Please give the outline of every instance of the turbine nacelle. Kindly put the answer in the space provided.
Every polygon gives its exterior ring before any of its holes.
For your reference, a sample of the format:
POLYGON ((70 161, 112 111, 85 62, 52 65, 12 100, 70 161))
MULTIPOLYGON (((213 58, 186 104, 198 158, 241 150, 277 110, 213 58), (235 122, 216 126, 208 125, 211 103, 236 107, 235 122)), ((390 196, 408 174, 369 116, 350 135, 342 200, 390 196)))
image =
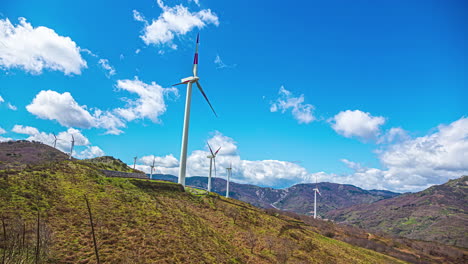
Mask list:
POLYGON ((198 81, 199 79, 199 77, 195 76, 189 76, 191 77, 184 78, 180 81, 183 83, 189 83, 189 82, 193 83, 198 81))

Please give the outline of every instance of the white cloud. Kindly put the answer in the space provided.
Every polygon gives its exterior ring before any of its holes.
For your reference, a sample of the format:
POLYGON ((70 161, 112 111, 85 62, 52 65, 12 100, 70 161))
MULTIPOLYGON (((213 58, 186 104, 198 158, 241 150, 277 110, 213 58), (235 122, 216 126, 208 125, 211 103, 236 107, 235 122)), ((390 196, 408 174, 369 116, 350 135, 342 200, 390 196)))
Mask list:
MULTIPOLYGON (((216 131, 208 141, 213 148, 222 147, 216 158, 217 172, 217 176, 225 176, 225 169, 232 164, 234 179, 235 182, 250 183, 265 186, 279 186, 286 187, 294 183, 300 182, 308 180, 309 175, 304 168, 294 163, 284 161, 272 160, 262 160, 256 161, 242 160, 237 151, 237 146, 234 140, 216 131)), ((187 176, 207 176, 209 172, 209 151, 206 146, 204 150, 195 150, 189 156, 187 162, 187 176)), ((179 162, 172 154, 164 157, 156 157, 155 168, 155 173, 178 175, 179 162)), ((155 156, 151 155, 140 159, 137 168, 148 173, 150 172, 150 166, 155 156)))
MULTIPOLYGON (((6 142, 12 140, 12 138, 8 138, 0 136, 0 142, 6 142)), ((7 131, 1 127, 0 128, 0 135, 7 133, 7 131)))
POLYGON ((364 112, 358 110, 350 111, 352 110, 347 110, 339 113, 333 117, 330 121, 332 127, 337 133, 349 138, 352 137, 357 137, 364 140, 369 140, 376 139, 380 134, 380 126, 385 123, 385 118, 379 116, 375 117, 370 115, 370 113, 364 112))
POLYGON ((110 65, 108 60, 106 59, 99 59, 98 63, 105 71, 106 69, 106 75, 108 78, 116 74, 116 72, 115 68, 110 65))
POLYGON ((62 125, 68 127, 90 128, 96 126, 94 118, 87 110, 87 106, 80 106, 74 99, 69 92, 64 92, 63 94, 50 90, 45 91, 43 90, 36 95, 31 104, 25 107, 29 112, 37 116, 42 119, 57 120, 62 125))
POLYGON ((39 134, 39 132, 37 128, 31 127, 29 126, 15 125, 12 130, 12 132, 18 133, 21 134, 32 135, 39 134))
POLYGON ((220 69, 227 68, 232 68, 236 66, 236 64, 230 65, 225 64, 222 60, 219 55, 216 55, 214 62, 216 66, 216 68, 220 69))
POLYGON ((341 176, 330 174, 329 178, 336 182, 354 184, 369 189, 386 189, 403 192, 410 191, 419 191, 435 184, 440 184, 463 175, 468 175, 468 118, 462 118, 448 125, 440 125, 437 131, 428 135, 395 143, 379 151, 379 158, 384 169, 370 168, 366 168, 360 164, 343 160, 348 166, 354 170, 352 174, 341 176))
POLYGON ((143 34, 139 37, 144 41, 146 45, 154 44, 155 45, 166 45, 175 50, 177 47, 173 42, 175 36, 181 36, 186 34, 195 28, 202 28, 209 24, 219 25, 219 20, 216 14, 209 9, 204 9, 197 12, 192 12, 186 7, 181 4, 171 7, 165 6, 162 0, 157 0, 158 5, 163 11, 158 18, 150 23, 146 20, 142 14, 135 10, 133 12, 134 19, 137 21, 143 22, 145 26, 143 30, 143 34))
POLYGON ((300 95, 299 97, 294 97, 292 93, 281 86, 279 92, 279 96, 275 101, 271 103, 270 107, 270 111, 273 112, 281 111, 281 113, 284 113, 290 109, 294 118, 300 123, 308 124, 316 119, 313 115, 314 106, 310 104, 304 104, 304 95, 300 95))
POLYGON ((0 103, 1 103, 5 102, 2 96, 0 96, 0 103))
POLYGON ((164 97, 171 95, 178 96, 178 91, 175 87, 169 88, 164 88, 154 82, 147 84, 139 80, 136 76, 134 80, 119 80, 117 84, 117 88, 133 93, 137 94, 138 98, 133 100, 129 99, 126 100, 127 104, 125 108, 118 108, 114 111, 128 121, 131 121, 135 119, 142 119, 147 118, 156 123, 160 122, 159 117, 164 114, 167 108, 164 99, 164 97))
MULTIPOLYGON (((402 141, 388 145, 381 149, 378 156, 382 164, 382 168, 369 168, 359 163, 345 159, 340 160, 352 169, 352 173, 342 174, 320 172, 310 173, 303 167, 295 163, 276 160, 262 160, 254 161, 241 159, 238 153, 236 144, 234 140, 217 132, 208 140, 213 147, 221 146, 229 150, 224 154, 221 150, 216 159, 217 163, 218 175, 224 177, 226 169, 232 162, 234 181, 273 187, 287 187, 293 184, 304 182, 314 182, 316 176, 321 183, 323 181, 355 185, 366 189, 384 189, 401 192, 419 191, 436 184, 441 184, 450 179, 458 178, 463 175, 468 175, 468 118, 462 118, 450 124, 439 126, 437 131, 428 135, 402 141)), ((209 150, 194 150, 188 157, 187 176, 207 176, 209 169, 209 150)), ((171 154, 171 167, 161 162, 157 165, 157 173, 178 175, 178 168, 176 160, 171 154)), ((138 168, 148 172, 153 156, 149 156, 138 168)))
POLYGON ((87 146, 86 149, 80 152, 76 155, 77 158, 84 159, 88 159, 96 157, 104 156, 105 154, 103 150, 96 146, 87 146))
POLYGON ((107 111, 102 111, 98 109, 94 109, 94 113, 92 114, 88 111, 87 107, 78 104, 69 92, 65 92, 61 94, 57 92, 49 90, 45 91, 43 90, 36 95, 31 104, 25 107, 31 113, 42 119, 55 120, 65 127, 75 127, 88 129, 93 127, 98 128, 103 128, 107 130, 106 134, 119 134, 123 132, 119 128, 125 127, 125 123, 118 117, 112 113, 107 111))
POLYGON ((198 6, 200 6, 199 0, 188 0, 188 2, 193 2, 198 6))
POLYGON ((143 163, 144 165, 151 166, 153 163, 153 159, 154 161, 155 167, 159 167, 174 168, 179 166, 179 163, 177 159, 171 154, 163 157, 154 156, 154 155, 145 156, 139 159, 139 161, 143 163))
POLYGON ((9 102, 8 101, 7 106, 10 110, 16 111, 17 109, 17 107, 13 105, 9 102))
POLYGON ((93 117, 94 117, 96 123, 96 127, 105 129, 107 130, 105 134, 119 135, 120 134, 124 132, 119 128, 127 127, 124 121, 113 113, 109 111, 102 111, 99 109, 94 109, 93 117))
POLYGON ((3 45, 0 45, 0 66, 7 69, 12 68, 21 68, 28 72, 35 74, 40 74, 45 69, 61 71, 67 75, 74 74, 81 74, 81 70, 87 67, 86 61, 81 56, 80 49, 71 38, 58 35, 55 31, 49 28, 41 26, 35 28, 23 18, 19 18, 19 24, 15 26, 8 19, 0 20, 0 41, 3 45))
POLYGON ((89 111, 87 106, 78 104, 69 92, 60 93, 49 90, 39 92, 30 104, 25 107, 31 113, 42 119, 55 120, 65 127, 92 128, 101 128, 106 129, 106 134, 112 134, 117 135, 124 132, 120 129, 126 126, 126 122, 138 119, 143 119, 147 118, 156 123, 160 122, 159 117, 164 114, 167 108, 165 101, 165 97, 173 96, 178 97, 178 92, 177 88, 164 88, 154 82, 147 84, 136 78, 133 80, 118 80, 117 84, 117 88, 137 95, 138 97, 134 99, 122 98, 127 104, 123 107, 103 111, 97 108, 91 108, 92 113, 89 111))
POLYGON ((383 135, 378 139, 377 143, 381 144, 384 143, 394 143, 404 141, 409 139, 410 138, 407 132, 403 129, 399 127, 394 127, 389 130, 383 135))

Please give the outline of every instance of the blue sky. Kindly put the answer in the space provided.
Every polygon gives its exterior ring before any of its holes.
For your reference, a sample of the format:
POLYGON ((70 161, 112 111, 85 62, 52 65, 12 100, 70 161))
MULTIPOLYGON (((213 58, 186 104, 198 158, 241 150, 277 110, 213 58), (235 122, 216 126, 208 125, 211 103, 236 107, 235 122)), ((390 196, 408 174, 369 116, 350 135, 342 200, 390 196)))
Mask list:
POLYGON ((157 161, 156 172, 177 174, 186 87, 170 88, 172 84, 191 74, 196 34, 200 32, 200 60, 199 73, 202 84, 220 118, 215 117, 198 91, 193 92, 189 148, 189 175, 207 175, 206 141, 223 146, 217 161, 221 169, 233 161, 236 181, 276 187, 286 187, 297 182, 324 181, 349 183, 369 189, 381 188, 399 191, 416 191, 468 173, 468 108, 462 100, 467 98, 467 23, 464 16, 468 10, 466 1, 297 1, 290 3, 279 1, 82 1, 76 2, 5 0, 0 8, 0 139, 32 139, 51 144, 53 132, 60 135, 59 148, 66 151, 70 133, 79 138, 75 156, 81 158, 105 154, 117 157, 130 164, 138 156, 138 168, 147 171, 154 157, 157 161))

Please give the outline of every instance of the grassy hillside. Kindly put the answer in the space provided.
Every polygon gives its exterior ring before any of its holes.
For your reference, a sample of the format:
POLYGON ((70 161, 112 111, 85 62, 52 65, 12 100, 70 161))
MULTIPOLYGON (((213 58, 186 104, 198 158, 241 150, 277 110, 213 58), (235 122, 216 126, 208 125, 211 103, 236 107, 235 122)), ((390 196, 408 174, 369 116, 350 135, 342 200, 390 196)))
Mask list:
POLYGON ((115 171, 128 172, 128 173, 139 172, 144 173, 142 172, 134 169, 129 167, 129 166, 120 160, 110 156, 104 156, 100 157, 95 158, 82 160, 82 162, 89 163, 93 164, 96 167, 100 169, 115 171))
POLYGON ((334 211, 328 213, 329 217, 337 221, 376 231, 381 231, 409 238, 440 242, 445 244, 458 246, 468 248, 468 235, 467 231, 468 221, 468 175, 458 179, 452 180, 444 184, 431 187, 421 192, 411 194, 407 194, 397 197, 380 201, 369 205, 360 205, 334 211))
POLYGON ((50 164, 29 166, 22 170, 0 170, 0 214, 3 228, 0 245, 5 263, 33 263, 36 255, 40 257, 40 263, 96 263, 89 217, 85 197, 89 200, 93 219, 99 255, 102 263, 388 263, 404 263, 393 258, 320 235, 315 228, 301 221, 284 216, 267 214, 263 210, 233 199, 226 199, 217 195, 199 195, 186 192, 177 184, 145 180, 113 178, 106 178, 91 164, 74 161, 64 161, 50 164))

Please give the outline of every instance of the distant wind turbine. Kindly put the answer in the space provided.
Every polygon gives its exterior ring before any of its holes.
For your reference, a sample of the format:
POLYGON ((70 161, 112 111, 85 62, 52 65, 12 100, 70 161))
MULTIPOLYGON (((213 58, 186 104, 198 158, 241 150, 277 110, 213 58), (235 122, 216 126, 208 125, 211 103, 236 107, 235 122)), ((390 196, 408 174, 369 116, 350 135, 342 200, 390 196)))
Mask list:
POLYGON ((197 76, 198 70, 198 54, 199 38, 199 34, 197 34, 196 49, 194 57, 193 70, 193 76, 188 77, 181 80, 181 83, 174 84, 173 86, 183 84, 187 84, 187 89, 185 109, 183 131, 181 149, 180 163, 179 172, 178 183, 185 187, 186 168, 187 158, 188 133, 189 129, 190 113, 191 100, 192 90, 192 84, 195 83, 205 99, 214 113, 217 118, 217 115, 208 98, 202 88, 199 82, 199 77, 197 76))
POLYGON ((207 188, 208 192, 211 192, 211 186, 212 186, 211 182, 212 168, 213 162, 214 160, 214 165, 215 177, 216 175, 216 156, 219 151, 221 148, 220 146, 216 152, 213 152, 211 147, 208 142, 207 142, 211 155, 209 155, 206 157, 210 159, 210 167, 208 181, 208 186, 207 188))
POLYGON ((151 168, 150 179, 152 179, 153 172, 155 165, 155 158, 153 158, 153 161, 151 167, 150 165, 151 168))
POLYGON ((134 162, 133 169, 137 168, 136 167, 137 156, 134 157, 134 162))
POLYGON ((72 159, 72 155, 75 142, 74 137, 75 136, 71 135, 72 136, 71 147, 69 158, 70 159, 72 159))
POLYGON ((229 168, 226 168, 227 172, 227 179, 226 194, 226 198, 229 198, 229 189, 230 179, 232 172, 232 163, 231 163, 229 168))
POLYGON ((57 136, 56 137, 55 133, 53 133, 54 139, 54 143, 53 147, 56 148, 57 136))
POLYGON ((317 175, 316 177, 316 187, 313 189, 314 193, 314 219, 316 219, 317 215, 317 202, 316 204, 317 198, 317 192, 321 197, 321 194, 318 188, 317 179, 317 175))

